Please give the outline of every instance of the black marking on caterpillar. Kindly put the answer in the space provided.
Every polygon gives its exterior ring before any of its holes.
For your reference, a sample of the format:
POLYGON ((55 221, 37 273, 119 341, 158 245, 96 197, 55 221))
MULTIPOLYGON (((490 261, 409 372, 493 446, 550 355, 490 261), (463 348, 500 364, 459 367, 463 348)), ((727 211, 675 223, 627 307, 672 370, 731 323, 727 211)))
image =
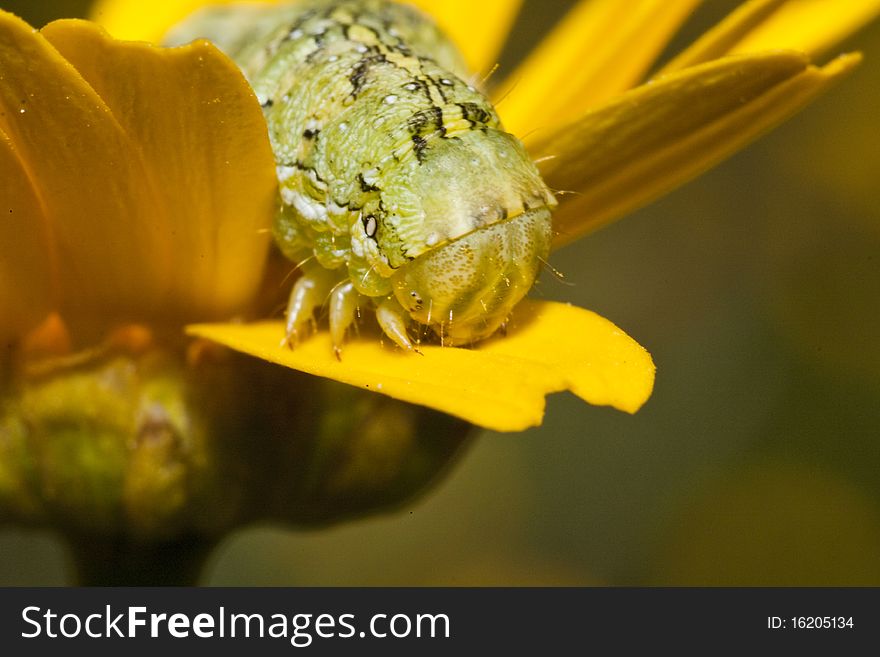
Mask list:
POLYGON ((357 180, 359 184, 361 190, 365 192, 376 192, 380 191, 380 188, 374 184, 368 183, 365 178, 363 172, 357 174, 357 180))
POLYGON ((426 136, 431 132, 438 132, 440 136, 445 137, 447 133, 443 120, 443 113, 441 107, 432 106, 432 107, 416 112, 407 122, 413 136, 426 136), (425 130, 430 126, 431 130, 425 130))
POLYGON ((366 236, 369 238, 375 239, 378 227, 378 221, 375 215, 366 215, 362 219, 366 236))
POLYGON ((472 128, 477 127, 483 127, 488 125, 491 121, 491 116, 486 110, 475 103, 471 102, 457 103, 457 107, 461 110, 461 114, 464 119, 469 122, 472 128))
POLYGON ((368 82, 368 75, 371 67, 381 64, 387 64, 388 61, 383 53, 376 52, 364 56, 355 67, 349 77, 352 87, 351 95, 356 98, 368 82))

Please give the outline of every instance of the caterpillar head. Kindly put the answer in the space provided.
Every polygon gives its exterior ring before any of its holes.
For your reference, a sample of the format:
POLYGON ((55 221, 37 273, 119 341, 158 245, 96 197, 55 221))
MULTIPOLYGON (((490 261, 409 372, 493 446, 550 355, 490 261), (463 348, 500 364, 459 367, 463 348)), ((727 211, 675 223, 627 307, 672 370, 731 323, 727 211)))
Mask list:
POLYGON ((416 322, 430 327, 441 336, 445 344, 454 346, 473 343, 490 336, 505 322, 513 308, 531 288, 548 253, 551 236, 550 208, 544 207, 528 211, 510 220, 476 230, 461 238, 429 251, 401 268, 392 277, 394 296, 416 322))
POLYGON ((390 177, 382 201, 390 211, 379 242, 394 271, 390 278, 394 295, 415 322, 431 327, 449 345, 471 344, 493 334, 532 286, 549 251, 551 239, 551 211, 556 203, 521 144, 513 136, 496 129, 466 131, 456 136, 433 140, 418 156, 390 177))

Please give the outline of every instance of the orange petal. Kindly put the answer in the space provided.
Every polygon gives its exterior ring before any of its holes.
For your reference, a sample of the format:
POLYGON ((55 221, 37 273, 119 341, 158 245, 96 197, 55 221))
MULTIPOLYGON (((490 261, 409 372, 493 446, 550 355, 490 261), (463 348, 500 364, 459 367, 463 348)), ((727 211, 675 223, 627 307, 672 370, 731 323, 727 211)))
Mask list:
POLYGON ((569 305, 527 300, 516 307, 507 336, 494 338, 471 349, 423 346, 421 355, 382 346, 375 337, 361 337, 346 344, 341 363, 334 356, 329 334, 324 330, 292 350, 279 346, 285 330, 280 322, 189 326, 188 332, 280 365, 391 396, 399 400, 430 407, 495 431, 519 431, 541 423, 547 393, 569 390, 591 404, 608 405, 632 413, 639 409, 651 394, 655 369, 649 353, 609 321, 593 313, 569 305))
POLYGON ((0 108, 7 116, 5 127, 48 217, 57 264, 60 308, 67 322, 96 332, 112 321, 147 319, 180 322, 200 317, 221 317, 239 311, 255 290, 269 238, 256 230, 269 224, 274 186, 274 166, 260 109, 241 75, 228 60, 205 43, 180 50, 155 50, 139 44, 113 43, 86 22, 53 24, 46 30, 94 83, 94 87, 40 34, 9 13, 0 13, 0 61, 5 79, 0 87, 0 108))
POLYGON ((506 129, 515 134, 526 137, 536 131, 575 118, 591 107, 636 84, 644 75, 677 29, 693 10, 700 0, 582 0, 541 43, 541 44, 499 88, 499 96, 504 95, 504 100, 499 107, 506 129))
POLYGON ((51 250, 51 241, 43 207, 33 188, 27 172, 7 135, 1 129, 7 117, 0 116, 0 349, 7 340, 16 338, 37 325, 50 311, 54 303, 55 271, 51 250))
POLYGON ((714 28, 706 33, 667 65, 665 71, 676 70, 735 53, 754 53, 769 50, 788 49, 802 51, 814 58, 826 52, 880 14, 880 0, 848 0, 844 2, 829 0, 752 0, 744 3, 714 28))
POLYGON ((554 216, 555 246, 563 245, 643 205, 687 181, 739 149, 807 104, 859 63, 856 55, 841 57, 821 69, 811 65, 803 53, 779 52, 745 56, 733 56, 671 74, 631 91, 570 125, 559 127, 554 136, 533 150, 537 155, 554 156, 540 164, 543 176, 552 188, 575 192, 561 197, 561 203, 554 216))

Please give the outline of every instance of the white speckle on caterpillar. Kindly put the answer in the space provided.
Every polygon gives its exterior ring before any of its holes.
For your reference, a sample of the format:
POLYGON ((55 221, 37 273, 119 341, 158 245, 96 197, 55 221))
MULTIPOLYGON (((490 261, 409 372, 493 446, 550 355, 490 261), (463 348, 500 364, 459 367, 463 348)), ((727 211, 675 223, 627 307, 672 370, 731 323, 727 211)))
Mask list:
POLYGON ((364 252, 362 240, 358 239, 352 239, 351 245, 351 249, 354 256, 358 258, 364 258, 365 254, 364 252))
POLYGON ((276 167, 277 175, 279 182, 284 182, 290 179, 298 170, 294 167, 281 165, 276 167))
POLYGON ((371 168, 363 172, 362 177, 364 183, 368 186, 376 186, 380 182, 379 169, 375 168, 371 168))
POLYGON ((335 201, 330 201, 326 206, 329 213, 333 216, 346 216, 350 213, 347 207, 338 205, 335 201))
POLYGON ((317 173, 313 170, 309 170, 306 174, 308 178, 310 183, 317 189, 326 191, 327 185, 323 180, 319 179, 317 173))
POLYGON ((319 202, 314 200, 303 194, 286 189, 282 189, 282 196, 284 201, 295 208, 305 219, 311 221, 326 220, 328 216, 327 208, 319 202))

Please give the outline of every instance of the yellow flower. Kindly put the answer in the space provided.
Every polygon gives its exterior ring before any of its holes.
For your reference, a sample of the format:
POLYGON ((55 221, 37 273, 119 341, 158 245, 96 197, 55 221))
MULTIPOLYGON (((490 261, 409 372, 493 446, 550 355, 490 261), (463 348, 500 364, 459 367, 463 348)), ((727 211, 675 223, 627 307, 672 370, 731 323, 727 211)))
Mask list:
MULTIPOLYGON (((20 342, 53 312, 62 317, 77 347, 94 345, 115 326, 137 321, 172 336, 187 324, 248 316, 255 310, 269 248, 267 232, 273 209, 273 162, 258 105, 234 65, 205 42, 174 50, 112 40, 92 23, 60 20, 37 32, 7 13, 0 14, 0 198, 9 210, 0 227, 0 338, 20 342)), ((639 87, 672 35, 698 4, 696 0, 583 0, 495 91, 506 127, 523 138, 551 187, 567 191, 554 218, 557 247, 617 218, 693 177, 796 111, 853 67, 859 56, 842 56, 819 68, 810 61, 880 11, 880 0, 836 2, 751 0, 639 87)), ((590 312, 555 303, 528 301, 516 309, 509 334, 471 349, 425 348, 422 356, 398 353, 367 334, 347 345, 343 363, 335 361, 325 332, 292 351, 278 348, 281 323, 191 325, 188 332, 270 361, 430 407, 496 430, 513 431, 541 423, 546 393, 568 389, 588 401, 634 412, 648 399, 655 368, 647 352, 608 321, 590 312)), ((430 12, 460 45, 475 71, 489 72, 520 5, 514 0, 479 2, 415 2, 430 12)), ((93 15, 115 38, 153 40, 178 19, 207 2, 100 1, 93 15)))

